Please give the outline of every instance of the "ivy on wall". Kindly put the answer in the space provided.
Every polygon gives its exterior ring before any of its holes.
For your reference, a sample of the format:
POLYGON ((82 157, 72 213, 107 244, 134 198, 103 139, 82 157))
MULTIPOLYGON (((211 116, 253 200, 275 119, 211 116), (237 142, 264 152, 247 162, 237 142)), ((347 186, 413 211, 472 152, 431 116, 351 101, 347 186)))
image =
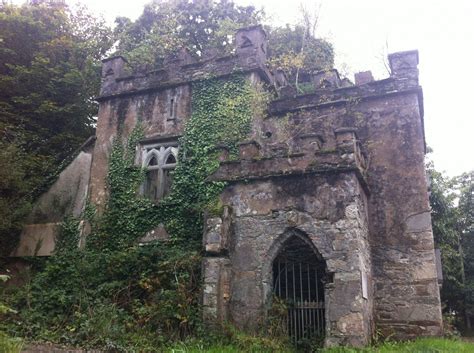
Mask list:
POLYGON ((253 102, 256 96, 254 89, 243 75, 236 75, 223 79, 213 78, 193 84, 192 116, 185 126, 185 132, 180 142, 179 162, 175 171, 171 193, 165 204, 171 205, 173 216, 168 219, 165 225, 171 234, 179 238, 188 240, 192 239, 200 241, 202 233, 202 211, 206 208, 211 207, 217 203, 217 199, 224 186, 223 182, 207 182, 206 178, 216 170, 218 166, 217 153, 214 147, 218 144, 225 144, 232 151, 236 151, 238 142, 244 139, 250 131, 253 111, 253 102))
POLYGON ((143 134, 141 127, 137 125, 125 145, 118 137, 114 143, 109 162, 108 186, 109 196, 103 215, 95 215, 91 206, 87 207, 81 223, 89 222, 91 229, 84 250, 77 249, 79 220, 68 218, 64 222, 55 255, 50 258, 29 284, 10 297, 10 304, 19 312, 5 321, 6 329, 28 337, 81 345, 109 347, 119 350, 132 348, 141 351, 151 350, 167 339, 185 336, 199 328, 200 252, 204 210, 215 205, 224 186, 222 182, 209 182, 205 180, 218 166, 216 144, 226 144, 231 151, 237 152, 237 143, 245 138, 250 131, 252 117, 255 113, 256 91, 244 75, 236 74, 224 79, 212 78, 193 84, 192 116, 188 120, 180 143, 179 162, 174 172, 171 193, 157 204, 139 195, 138 191, 146 172, 134 164, 136 147, 143 134), (138 240, 160 223, 164 224, 171 237, 170 241, 139 246, 138 240))

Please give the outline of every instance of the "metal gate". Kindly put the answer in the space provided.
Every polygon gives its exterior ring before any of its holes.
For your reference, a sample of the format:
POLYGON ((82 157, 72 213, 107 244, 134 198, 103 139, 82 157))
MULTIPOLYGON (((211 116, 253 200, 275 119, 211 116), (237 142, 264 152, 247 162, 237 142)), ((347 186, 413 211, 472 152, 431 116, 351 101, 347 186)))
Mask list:
POLYGON ((295 344, 306 339, 312 339, 317 336, 324 337, 325 326, 324 286, 322 280, 325 270, 325 266, 324 261, 320 260, 308 245, 299 238, 295 237, 287 242, 273 263, 273 294, 285 302, 287 309, 286 325, 285 329, 295 344))

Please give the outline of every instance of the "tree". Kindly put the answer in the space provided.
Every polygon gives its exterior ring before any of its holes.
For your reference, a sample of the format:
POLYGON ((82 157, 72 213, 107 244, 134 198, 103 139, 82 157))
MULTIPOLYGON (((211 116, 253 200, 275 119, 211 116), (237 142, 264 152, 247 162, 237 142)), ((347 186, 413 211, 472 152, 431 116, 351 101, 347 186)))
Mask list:
POLYGON ((127 18, 117 18, 115 33, 119 41, 117 52, 127 57, 132 65, 147 64, 159 67, 166 56, 175 52, 177 48, 186 47, 194 56, 199 56, 204 52, 211 49, 216 49, 222 52, 229 52, 232 48, 231 42, 235 30, 241 27, 259 23, 263 15, 263 11, 256 10, 254 6, 238 6, 230 0, 219 1, 207 0, 172 0, 168 1, 156 0, 145 6, 143 13, 134 23, 127 18))
POLYGON ((52 173, 64 158, 72 153, 93 131, 98 106, 93 99, 100 87, 100 60, 112 44, 111 32, 103 21, 93 18, 83 7, 74 12, 65 6, 40 4, 16 6, 4 4, 0 7, 0 162, 6 167, 2 171, 0 213, 3 222, 0 228, 0 246, 6 254, 14 244, 11 240, 20 230, 22 221, 34 196, 32 190, 37 189, 47 175, 52 173))
POLYGON ((332 45, 323 39, 316 37, 316 31, 319 18, 320 6, 311 11, 301 5, 300 12, 301 18, 298 24, 294 27, 287 25, 284 27, 270 28, 269 54, 270 58, 270 65, 274 68, 282 69, 294 84, 299 91, 303 91, 299 85, 301 79, 300 74, 310 74, 317 71, 333 68, 334 62, 334 53, 332 45))
POLYGON ((458 211, 458 229, 461 239, 463 251, 461 254, 463 257, 464 281, 465 284, 464 291, 466 328, 472 329, 472 320, 474 316, 474 170, 469 173, 465 173, 456 178, 457 187, 459 194, 457 209, 458 211))
POLYGON ((428 169, 431 181, 431 189, 430 198, 433 233, 436 246, 440 248, 441 252, 443 273, 443 285, 441 291, 442 298, 446 311, 451 312, 463 312, 463 298, 462 294, 463 284, 463 262, 460 253, 460 238, 457 230, 458 216, 455 206, 456 195, 453 180, 435 170, 431 164, 428 169))
POLYGON ((471 329, 471 320, 474 315, 474 212, 473 202, 474 186, 473 180, 474 172, 466 173, 458 177, 450 178, 435 170, 431 162, 427 170, 431 180, 431 187, 430 202, 432 210, 432 220, 433 232, 436 246, 440 248, 442 257, 443 279, 443 285, 441 291, 441 296, 446 312, 456 313, 459 320, 458 324, 467 328, 471 329))
MULTIPOLYGON (((223 54, 232 52, 234 48, 232 42, 235 31, 239 28, 260 23, 264 18, 264 12, 252 6, 238 6, 230 0, 219 1, 207 0, 172 0, 168 1, 156 0, 145 6, 143 14, 134 22, 126 18, 117 18, 115 33, 118 40, 117 54, 124 55, 134 67, 143 64, 157 67, 161 66, 165 57, 181 47, 187 48, 194 56, 198 57, 208 50, 216 50, 223 54)), ((334 55, 332 46, 324 40, 315 37, 315 19, 311 19, 307 12, 303 11, 303 20, 299 25, 295 26, 278 27, 266 26, 269 39, 268 54, 271 67, 275 69, 280 68, 293 78, 300 67, 306 72, 316 71, 332 67, 334 55)))

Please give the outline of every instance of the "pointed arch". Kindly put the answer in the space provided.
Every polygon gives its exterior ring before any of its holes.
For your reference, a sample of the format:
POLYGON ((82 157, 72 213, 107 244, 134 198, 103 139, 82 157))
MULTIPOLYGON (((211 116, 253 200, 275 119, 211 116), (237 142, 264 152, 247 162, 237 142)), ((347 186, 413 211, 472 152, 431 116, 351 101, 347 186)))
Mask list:
MULTIPOLYGON (((296 228, 287 228, 284 232, 280 234, 270 247, 267 254, 266 259, 266 263, 272 263, 284 245, 290 238, 295 237, 299 239, 312 249, 315 254, 320 260, 324 261, 324 259, 320 252, 314 244, 306 233, 296 228)), ((271 265, 264 266, 265 272, 272 270, 271 269, 271 265)))
POLYGON ((177 163, 178 155, 178 149, 174 147, 167 147, 164 151, 162 155, 163 155, 163 166, 173 166, 177 163))
POLYGON ((156 159, 156 165, 159 166, 160 164, 160 155, 159 151, 153 148, 153 149, 148 150, 143 161, 142 166, 146 168, 149 166, 150 166, 150 162, 154 159, 156 159))
POLYGON ((283 327, 294 342, 304 339, 309 339, 316 336, 325 336, 325 291, 324 280, 327 269, 325 260, 307 235, 297 229, 289 228, 277 238, 270 248, 268 254, 264 268, 269 302, 274 297, 283 302, 286 307, 286 312, 281 318, 283 327))

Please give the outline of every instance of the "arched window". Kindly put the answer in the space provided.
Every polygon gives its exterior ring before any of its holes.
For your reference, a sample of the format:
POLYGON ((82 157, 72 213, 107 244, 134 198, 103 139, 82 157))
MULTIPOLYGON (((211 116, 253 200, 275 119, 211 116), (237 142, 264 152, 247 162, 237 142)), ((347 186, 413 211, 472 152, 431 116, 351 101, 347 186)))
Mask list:
POLYGON ((176 166, 177 162, 178 150, 178 146, 164 146, 156 145, 143 148, 143 166, 146 170, 146 175, 145 182, 142 188, 143 195, 154 201, 158 201, 169 194, 171 188, 172 178, 172 172, 176 166))

